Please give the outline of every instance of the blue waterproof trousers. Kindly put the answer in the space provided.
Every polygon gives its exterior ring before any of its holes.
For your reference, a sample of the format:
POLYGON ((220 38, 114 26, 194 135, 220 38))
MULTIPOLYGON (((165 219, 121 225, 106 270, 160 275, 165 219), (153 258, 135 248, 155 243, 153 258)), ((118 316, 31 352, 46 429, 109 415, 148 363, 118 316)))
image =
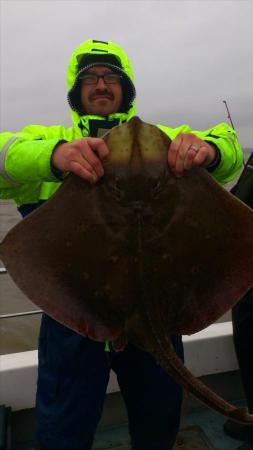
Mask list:
MULTIPOLYGON (((37 395, 37 439, 41 446, 53 450, 90 450, 98 423, 101 417, 110 370, 114 370, 127 408, 132 448, 136 450, 168 450, 172 448, 175 441, 179 426, 182 397, 182 389, 165 372, 148 353, 144 352, 129 344, 122 352, 105 352, 103 343, 95 342, 78 334, 63 326, 44 314, 42 321, 39 343, 39 365, 37 395)), ((172 341, 178 355, 183 359, 183 349, 181 337, 173 336, 172 341)))

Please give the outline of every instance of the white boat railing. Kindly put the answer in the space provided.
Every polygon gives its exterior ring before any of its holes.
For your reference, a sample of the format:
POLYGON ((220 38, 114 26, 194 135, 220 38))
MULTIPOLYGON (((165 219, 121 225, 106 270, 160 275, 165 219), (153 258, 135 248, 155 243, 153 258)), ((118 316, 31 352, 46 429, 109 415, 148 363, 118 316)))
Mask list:
POLYGON ((18 313, 1 314, 0 317, 0 319, 6 319, 10 318, 23 317, 27 316, 32 315, 42 314, 44 312, 41 310, 34 310, 30 311, 26 311, 18 313))

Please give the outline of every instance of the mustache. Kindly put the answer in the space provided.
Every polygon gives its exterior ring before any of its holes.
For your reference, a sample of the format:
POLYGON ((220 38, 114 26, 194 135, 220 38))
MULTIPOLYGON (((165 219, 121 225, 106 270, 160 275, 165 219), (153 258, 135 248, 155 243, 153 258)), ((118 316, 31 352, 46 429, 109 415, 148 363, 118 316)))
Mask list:
POLYGON ((101 95, 113 100, 114 99, 114 95, 106 89, 96 89, 95 92, 92 93, 89 97, 90 100, 92 100, 96 97, 101 95))

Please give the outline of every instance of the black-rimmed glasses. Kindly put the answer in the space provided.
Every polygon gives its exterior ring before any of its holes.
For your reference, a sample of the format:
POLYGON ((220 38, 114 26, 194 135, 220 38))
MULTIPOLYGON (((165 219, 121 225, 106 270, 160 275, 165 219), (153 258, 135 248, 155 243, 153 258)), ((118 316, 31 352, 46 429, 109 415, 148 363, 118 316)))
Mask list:
POLYGON ((91 73, 87 73, 82 75, 78 78, 84 83, 82 84, 90 85, 97 84, 100 78, 102 78, 105 84, 115 84, 119 83, 122 77, 121 75, 114 73, 106 73, 102 75, 95 74, 91 73))

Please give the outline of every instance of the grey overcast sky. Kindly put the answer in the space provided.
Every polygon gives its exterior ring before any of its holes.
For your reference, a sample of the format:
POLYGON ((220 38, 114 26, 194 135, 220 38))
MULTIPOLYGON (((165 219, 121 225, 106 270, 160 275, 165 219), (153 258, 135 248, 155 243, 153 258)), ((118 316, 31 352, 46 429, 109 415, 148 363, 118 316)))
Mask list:
POLYGON ((71 126, 71 121, 66 98, 65 75, 69 58, 75 47, 88 38, 114 41, 122 46, 130 58, 134 68, 137 92, 137 113, 144 120, 151 123, 161 123, 174 127, 186 122, 194 129, 206 129, 222 121, 229 122, 222 99, 227 101, 242 147, 253 147, 253 1, 144 1, 102 1, 46 1, 5 1, 1 0, 1 73, 0 85, 1 93, 1 130, 16 131, 31 123, 47 125, 60 124, 71 126))

